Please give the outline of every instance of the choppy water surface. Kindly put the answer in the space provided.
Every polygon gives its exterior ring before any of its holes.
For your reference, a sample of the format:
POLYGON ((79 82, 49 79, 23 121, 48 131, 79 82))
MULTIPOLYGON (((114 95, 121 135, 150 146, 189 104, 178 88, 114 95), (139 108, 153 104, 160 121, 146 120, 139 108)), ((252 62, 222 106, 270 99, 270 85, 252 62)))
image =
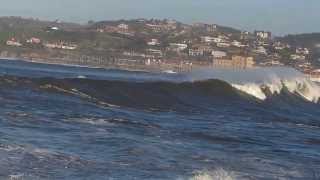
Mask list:
MULTIPOLYGON (((222 75, 206 73, 207 77, 200 73, 194 74, 157 74, 96 69, 77 68, 48 65, 33 64, 15 61, 1 61, 0 67, 0 104, 0 179, 140 179, 285 179, 320 179, 320 119, 318 85, 297 77, 292 78, 292 72, 288 78, 280 75, 267 82, 230 81, 239 78, 236 72, 223 79, 222 75)), ((241 72, 242 79, 246 79, 245 72, 241 72)))

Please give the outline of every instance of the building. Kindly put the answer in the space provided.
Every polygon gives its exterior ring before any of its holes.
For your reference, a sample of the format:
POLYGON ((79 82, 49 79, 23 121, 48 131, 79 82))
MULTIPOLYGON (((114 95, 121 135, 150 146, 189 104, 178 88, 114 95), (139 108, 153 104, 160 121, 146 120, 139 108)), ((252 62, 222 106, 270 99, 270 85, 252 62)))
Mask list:
POLYGON ((234 40, 231 44, 232 46, 240 48, 244 47, 246 46, 241 43, 241 42, 234 40))
POLYGON ((160 58, 163 57, 163 52, 161 50, 155 49, 147 49, 147 55, 150 55, 156 58, 160 58))
POLYGON ((111 28, 111 31, 115 31, 113 32, 121 34, 128 36, 134 36, 135 32, 136 31, 133 31, 129 30, 129 25, 125 24, 121 23, 123 24, 119 24, 118 26, 114 27, 114 29, 111 28))
POLYGON ((258 54, 267 55, 268 54, 266 48, 262 46, 258 46, 257 48, 252 51, 258 54))
POLYGON ((227 53, 223 51, 214 50, 213 52, 212 50, 212 56, 215 58, 222 58, 227 56, 227 53))
POLYGON ((188 45, 186 44, 174 43, 170 43, 169 45, 169 49, 173 51, 179 52, 184 50, 188 48, 188 45))
POLYGON ((146 24, 147 28, 148 28, 155 32, 161 32, 163 28, 161 25, 153 24, 146 24))
POLYGON ((216 43, 220 43, 224 41, 225 40, 219 37, 204 36, 201 37, 201 42, 204 43, 213 43, 211 42, 216 43))
POLYGON ((306 60, 306 57, 303 55, 296 54, 292 54, 291 56, 290 54, 290 59, 293 60, 302 60, 302 61, 306 60))
POLYGON ((6 45, 9 46, 14 46, 18 47, 22 46, 22 44, 14 38, 11 39, 7 41, 6 40, 6 45))
POLYGON ((152 39, 146 43, 150 46, 155 46, 160 44, 158 40, 159 39, 152 39))
POLYGON ((217 47, 223 48, 227 48, 231 46, 231 44, 226 42, 219 42, 221 43, 217 43, 217 47))
POLYGON ((125 24, 121 23, 123 24, 119 24, 118 27, 119 29, 127 31, 128 29, 129 31, 129 25, 125 24))
POLYGON ((50 27, 51 30, 58 31, 59 29, 59 27, 57 27, 53 26, 55 27, 50 27))
POLYGON ((41 39, 33 37, 25 41, 28 43, 31 44, 40 44, 41 43, 41 39))
POLYGON ((47 48, 53 49, 58 48, 62 48, 60 47, 62 46, 57 43, 44 43, 43 45, 47 48))
POLYGON ((253 57, 240 56, 236 55, 234 57, 233 55, 231 59, 214 59, 213 62, 213 66, 217 68, 225 68, 242 69, 253 68, 255 63, 253 57))
POLYGON ((73 44, 64 44, 60 47, 63 49, 68 50, 73 50, 77 49, 77 45, 73 44))
POLYGON ((233 65, 236 67, 245 68, 251 68, 253 67, 255 63, 253 57, 239 56, 235 55, 237 56, 232 56, 233 65))
POLYGON ((73 44, 65 43, 60 42, 62 43, 46 43, 42 44, 47 48, 52 49, 62 49, 69 50, 73 50, 77 49, 77 45, 73 44))
POLYGON ((204 56, 204 51, 200 49, 189 49, 189 56, 204 56))
POLYGON ((126 51, 122 53, 124 56, 135 57, 141 57, 145 58, 147 55, 144 53, 137 52, 133 51, 126 51))
POLYGON ((210 24, 206 25, 206 28, 207 32, 215 32, 217 29, 217 25, 213 24, 210 24))
POLYGON ((213 67, 218 68, 233 68, 233 63, 231 59, 214 59, 213 62, 213 67))
POLYGON ((296 54, 309 55, 310 53, 309 49, 307 48, 296 48, 296 54))
POLYGON ((166 20, 166 23, 167 29, 171 29, 172 30, 177 29, 177 21, 173 20, 166 20))
POLYGON ((214 42, 214 37, 206 36, 202 36, 201 38, 201 42, 204 43, 209 43, 214 42))
POLYGON ((248 40, 250 37, 250 33, 248 31, 245 31, 241 32, 241 34, 240 39, 243 40, 248 40))
POLYGON ((193 46, 192 44, 192 49, 195 50, 201 51, 203 52, 203 56, 211 56, 211 54, 214 49, 213 47, 209 45, 199 44, 194 44, 193 46))
POLYGON ((288 47, 284 44, 280 42, 276 42, 273 44, 273 48, 276 50, 282 50, 288 47))
POLYGON ((316 69, 314 70, 309 73, 309 77, 311 81, 318 82, 320 82, 320 69, 316 69))
POLYGON ((284 64, 277 60, 272 59, 272 60, 265 62, 260 63, 259 65, 264 66, 284 66, 284 64))
POLYGON ((230 36, 232 35, 230 34, 227 35, 229 36, 225 35, 219 35, 218 38, 222 39, 223 42, 229 41, 230 39, 229 35, 230 36))
POLYGON ((146 26, 149 30, 150 29, 155 32, 160 32, 174 30, 177 28, 177 23, 175 21, 171 20, 167 20, 166 22, 159 22, 147 23, 146 26))
POLYGON ((118 28, 113 26, 107 25, 103 27, 105 28, 101 29, 102 28, 97 29, 98 32, 104 32, 113 33, 118 31, 118 28))
POLYGON ((270 33, 272 32, 262 31, 255 31, 254 33, 256 37, 257 38, 262 40, 266 40, 271 39, 272 34, 270 33))
POLYGON ((46 32, 56 31, 60 30, 60 28, 55 26, 50 26, 46 28, 46 32))

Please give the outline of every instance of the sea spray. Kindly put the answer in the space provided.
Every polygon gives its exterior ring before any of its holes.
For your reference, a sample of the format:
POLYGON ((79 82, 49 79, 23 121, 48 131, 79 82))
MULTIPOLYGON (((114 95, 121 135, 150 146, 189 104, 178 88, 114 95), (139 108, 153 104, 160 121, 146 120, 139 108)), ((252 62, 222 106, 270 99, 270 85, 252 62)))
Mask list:
POLYGON ((308 101, 315 103, 318 103, 320 99, 320 87, 318 83, 313 82, 301 73, 291 68, 281 67, 274 67, 272 68, 258 68, 242 70, 218 69, 203 69, 192 72, 187 75, 190 81, 202 81, 210 79, 218 79, 229 83, 236 89, 254 97, 260 100, 266 100, 270 94, 272 95, 276 95, 280 94, 284 90, 290 91, 289 92, 294 95, 297 95, 308 101), (266 93, 266 91, 270 93, 271 94, 266 93))
POLYGON ((318 103, 320 99, 320 86, 314 83, 307 79, 301 78, 297 78, 293 79, 284 79, 282 80, 276 79, 273 81, 269 82, 255 83, 233 84, 231 85, 235 88, 243 92, 253 96, 261 100, 265 100, 268 97, 264 90, 267 89, 273 95, 280 94, 282 90, 288 90, 290 93, 295 94, 301 97, 306 100, 314 103, 318 103))
POLYGON ((226 170, 219 168, 221 169, 219 169, 212 171, 199 171, 194 174, 189 180, 235 180, 235 177, 234 173, 225 171, 226 170))

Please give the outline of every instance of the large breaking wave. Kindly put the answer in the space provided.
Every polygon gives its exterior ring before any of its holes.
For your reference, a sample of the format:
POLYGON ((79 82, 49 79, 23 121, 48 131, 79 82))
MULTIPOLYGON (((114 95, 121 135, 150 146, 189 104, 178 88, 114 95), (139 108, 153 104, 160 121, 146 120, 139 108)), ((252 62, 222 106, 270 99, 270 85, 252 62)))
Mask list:
POLYGON ((320 88, 318 84, 312 82, 295 70, 288 68, 259 68, 248 70, 202 69, 184 74, 172 74, 160 73, 160 74, 119 71, 107 71, 91 69, 74 69, 70 67, 63 67, 47 66, 34 68, 35 64, 25 64, 25 68, 22 72, 20 63, 14 64, 8 61, 9 65, 5 64, 0 69, 4 74, 0 79, 0 88, 13 88, 17 90, 28 88, 46 93, 53 93, 67 95, 73 97, 77 97, 104 106, 141 108, 146 109, 175 110, 180 109, 185 110, 197 108, 207 108, 217 104, 238 103, 247 102, 262 103, 268 101, 281 101, 291 105, 302 102, 318 103, 320 98, 320 88))
POLYGON ((262 103, 268 100, 276 101, 281 98, 287 101, 287 103, 294 105, 297 101, 290 101, 293 99, 303 102, 318 103, 320 98, 320 89, 318 85, 302 77, 286 78, 274 77, 268 81, 254 82, 228 82, 227 80, 211 79, 206 80, 174 81, 146 81, 140 82, 132 81, 110 80, 99 80, 80 78, 68 78, 64 79, 52 78, 33 78, 10 76, 2 76, 0 79, 1 88, 10 88, 21 89, 28 87, 46 93, 56 93, 76 97, 105 106, 139 108, 157 110, 175 110, 179 109, 183 110, 192 109, 197 106, 206 107, 216 103, 222 104, 227 102, 232 103, 245 101, 262 103))

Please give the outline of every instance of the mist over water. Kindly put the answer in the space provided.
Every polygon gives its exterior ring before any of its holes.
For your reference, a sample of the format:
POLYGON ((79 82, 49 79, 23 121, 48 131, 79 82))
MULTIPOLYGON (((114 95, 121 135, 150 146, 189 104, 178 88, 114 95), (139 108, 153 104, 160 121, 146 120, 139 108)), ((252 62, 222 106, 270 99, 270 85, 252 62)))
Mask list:
POLYGON ((296 70, 291 68, 283 67, 274 67, 262 68, 256 67, 258 68, 246 69, 222 69, 202 68, 194 71, 187 75, 190 79, 191 80, 196 81, 210 79, 218 79, 226 81, 230 83, 249 83, 247 82, 256 83, 261 83, 272 82, 275 78, 282 79, 287 79, 304 78, 304 75, 296 70))
POLYGON ((287 68, 261 68, 249 70, 220 70, 204 69, 185 74, 134 72, 26 63, 26 62, 1 60, 0 69, 0 126, 0 179, 141 179, 190 179, 194 180, 221 179, 225 180, 234 179, 319 179, 320 159, 320 136, 319 105, 317 101, 320 86, 311 82, 298 72, 287 68))

